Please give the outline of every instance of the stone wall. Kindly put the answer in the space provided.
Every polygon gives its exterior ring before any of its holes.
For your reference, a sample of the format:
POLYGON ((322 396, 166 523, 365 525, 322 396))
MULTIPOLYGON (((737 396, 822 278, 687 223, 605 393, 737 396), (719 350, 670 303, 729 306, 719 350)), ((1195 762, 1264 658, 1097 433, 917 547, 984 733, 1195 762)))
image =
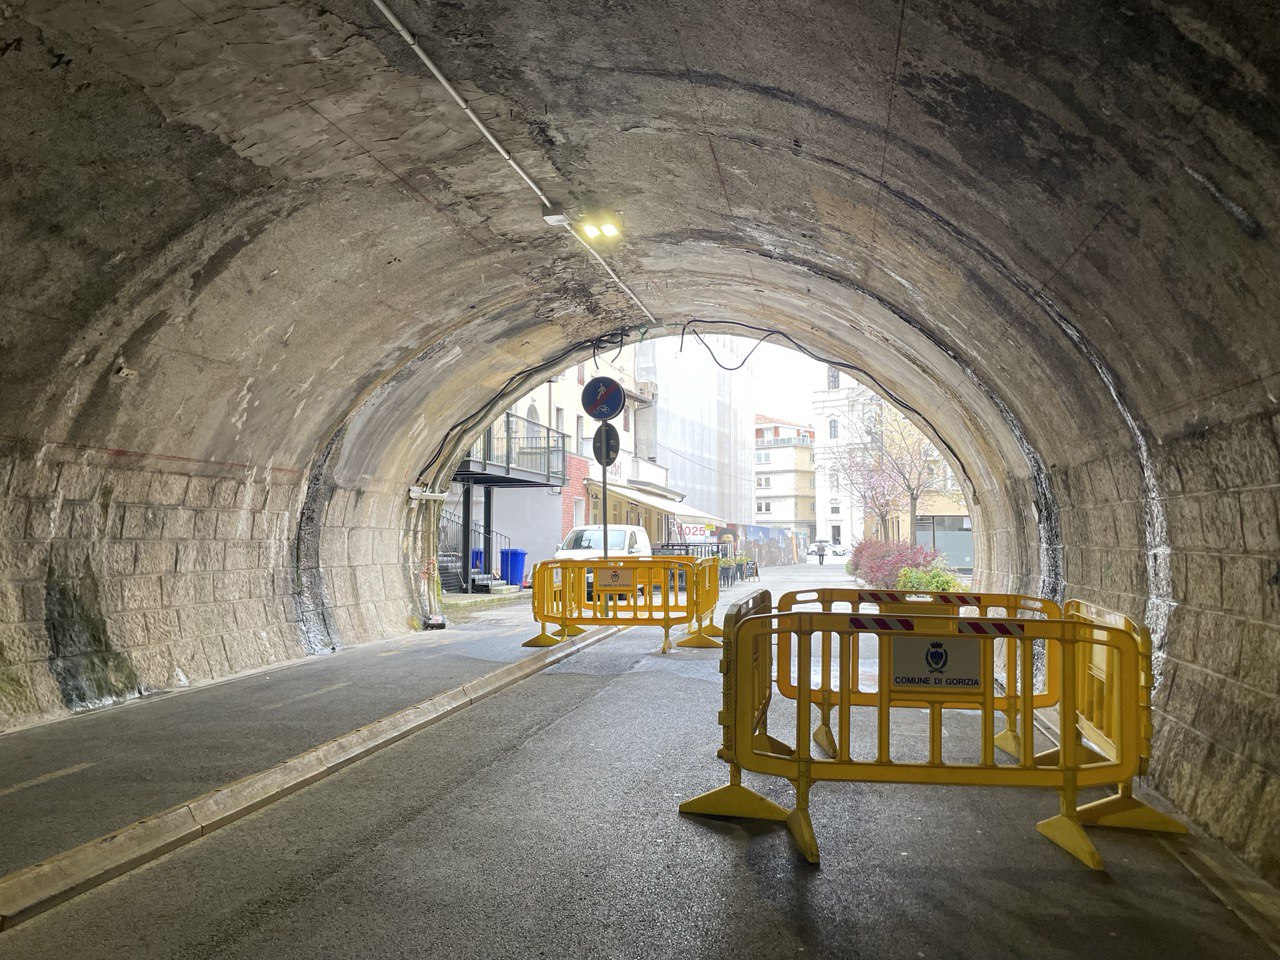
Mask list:
MULTIPOLYGON (((1157 636, 1158 685, 1154 696, 1155 730, 1150 782, 1190 817, 1229 845, 1273 883, 1280 881, 1280 740, 1280 440, 1274 415, 1249 417, 1210 431, 1193 432, 1155 446, 1152 450, 1167 519, 1174 606, 1164 636, 1157 636)), ((1075 467, 1061 474, 1069 596, 1081 597, 1143 619, 1148 591, 1140 476, 1133 458, 1116 457, 1075 467)))
POLYGON ((363 488, 335 487, 327 497, 319 544, 319 561, 326 596, 321 618, 331 643, 351 643, 408 632, 420 628, 420 611, 415 601, 417 566, 405 562, 411 551, 411 540, 406 526, 409 507, 404 484, 376 483, 363 488))
POLYGON ((293 470, 258 471, 232 464, 193 463, 56 447, 38 458, 11 445, 0 448, 0 730, 175 686, 182 686, 406 631, 412 626, 411 572, 405 564, 400 527, 405 508, 388 490, 333 489, 325 508, 320 550, 328 604, 319 612, 323 630, 308 629, 295 557, 302 477, 293 470))

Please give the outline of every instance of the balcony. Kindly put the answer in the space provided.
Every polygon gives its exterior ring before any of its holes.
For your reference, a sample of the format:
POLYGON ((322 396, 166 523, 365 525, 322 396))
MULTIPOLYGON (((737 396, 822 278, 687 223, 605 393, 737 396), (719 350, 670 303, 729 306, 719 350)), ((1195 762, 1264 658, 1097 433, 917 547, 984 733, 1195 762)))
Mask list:
POLYGON ((561 486, 565 484, 565 452, 568 440, 565 434, 508 412, 490 426, 465 454, 454 475, 456 481, 491 486, 561 486))
POLYGON ((789 446, 812 446, 814 442, 813 439, 807 436, 794 436, 790 437, 780 437, 756 438, 755 443, 756 447, 789 446))

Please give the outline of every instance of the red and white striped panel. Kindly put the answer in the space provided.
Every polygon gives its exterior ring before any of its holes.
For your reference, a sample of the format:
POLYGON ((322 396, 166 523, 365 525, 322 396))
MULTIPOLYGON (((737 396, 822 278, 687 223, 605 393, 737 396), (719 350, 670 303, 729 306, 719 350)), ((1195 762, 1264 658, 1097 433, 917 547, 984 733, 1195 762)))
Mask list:
POLYGON ((906 602, 906 594, 892 592, 878 591, 865 591, 859 591, 864 602, 874 602, 878 603, 887 602, 906 602))
POLYGON ((961 605, 976 606, 982 603, 981 597, 977 595, 953 594, 937 594, 931 602, 961 605))
POLYGON ((990 623, 963 620, 959 622, 958 633, 965 634, 1011 636, 1024 636, 1024 627, 1018 624, 990 623))
POLYGON ((910 631, 914 630, 913 620, 889 617, 869 616, 851 616, 849 620, 851 628, 862 630, 897 630, 910 631))

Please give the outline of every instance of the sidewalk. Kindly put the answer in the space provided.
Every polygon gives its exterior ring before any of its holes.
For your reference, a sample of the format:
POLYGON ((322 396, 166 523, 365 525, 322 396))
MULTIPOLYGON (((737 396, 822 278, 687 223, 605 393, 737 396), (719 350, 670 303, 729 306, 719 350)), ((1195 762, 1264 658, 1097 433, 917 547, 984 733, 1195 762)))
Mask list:
MULTIPOLYGON (((16 826, 0 832, 0 876, 16 871, 219 787, 282 762, 327 741, 531 655, 520 643, 537 633, 526 599, 504 605, 466 611, 443 630, 410 634, 185 691, 174 691, 0 736, 0 822, 16 826)), ((779 592, 847 578, 839 567, 809 565, 763 569, 761 582, 743 582, 723 590, 716 620, 721 623, 726 606, 762 587, 779 592)))
POLYGON ((443 630, 415 634, 343 650, 336 654, 283 664, 276 668, 190 690, 170 692, 0 736, 0 821, 10 828, 0 831, 0 877, 277 763, 425 699, 477 679, 499 667, 531 655, 520 644, 536 633, 526 602, 477 612, 443 630))

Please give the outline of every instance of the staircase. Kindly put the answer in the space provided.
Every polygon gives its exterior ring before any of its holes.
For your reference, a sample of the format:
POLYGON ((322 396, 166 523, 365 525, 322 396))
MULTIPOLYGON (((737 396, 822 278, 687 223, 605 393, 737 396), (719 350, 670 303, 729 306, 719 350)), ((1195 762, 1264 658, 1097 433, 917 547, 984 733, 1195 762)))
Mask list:
MULTIPOLYGON (((443 591, 447 593, 459 593, 464 591, 462 541, 463 522, 461 517, 449 511, 442 511, 439 534, 438 568, 443 591)), ((493 557, 482 557, 482 566, 471 570, 471 592, 492 593, 516 593, 521 589, 519 584, 509 585, 491 572, 502 549, 510 548, 510 538, 496 531, 491 531, 493 557)), ((484 541, 483 524, 473 521, 471 525, 471 542, 473 551, 481 548, 484 541)))

